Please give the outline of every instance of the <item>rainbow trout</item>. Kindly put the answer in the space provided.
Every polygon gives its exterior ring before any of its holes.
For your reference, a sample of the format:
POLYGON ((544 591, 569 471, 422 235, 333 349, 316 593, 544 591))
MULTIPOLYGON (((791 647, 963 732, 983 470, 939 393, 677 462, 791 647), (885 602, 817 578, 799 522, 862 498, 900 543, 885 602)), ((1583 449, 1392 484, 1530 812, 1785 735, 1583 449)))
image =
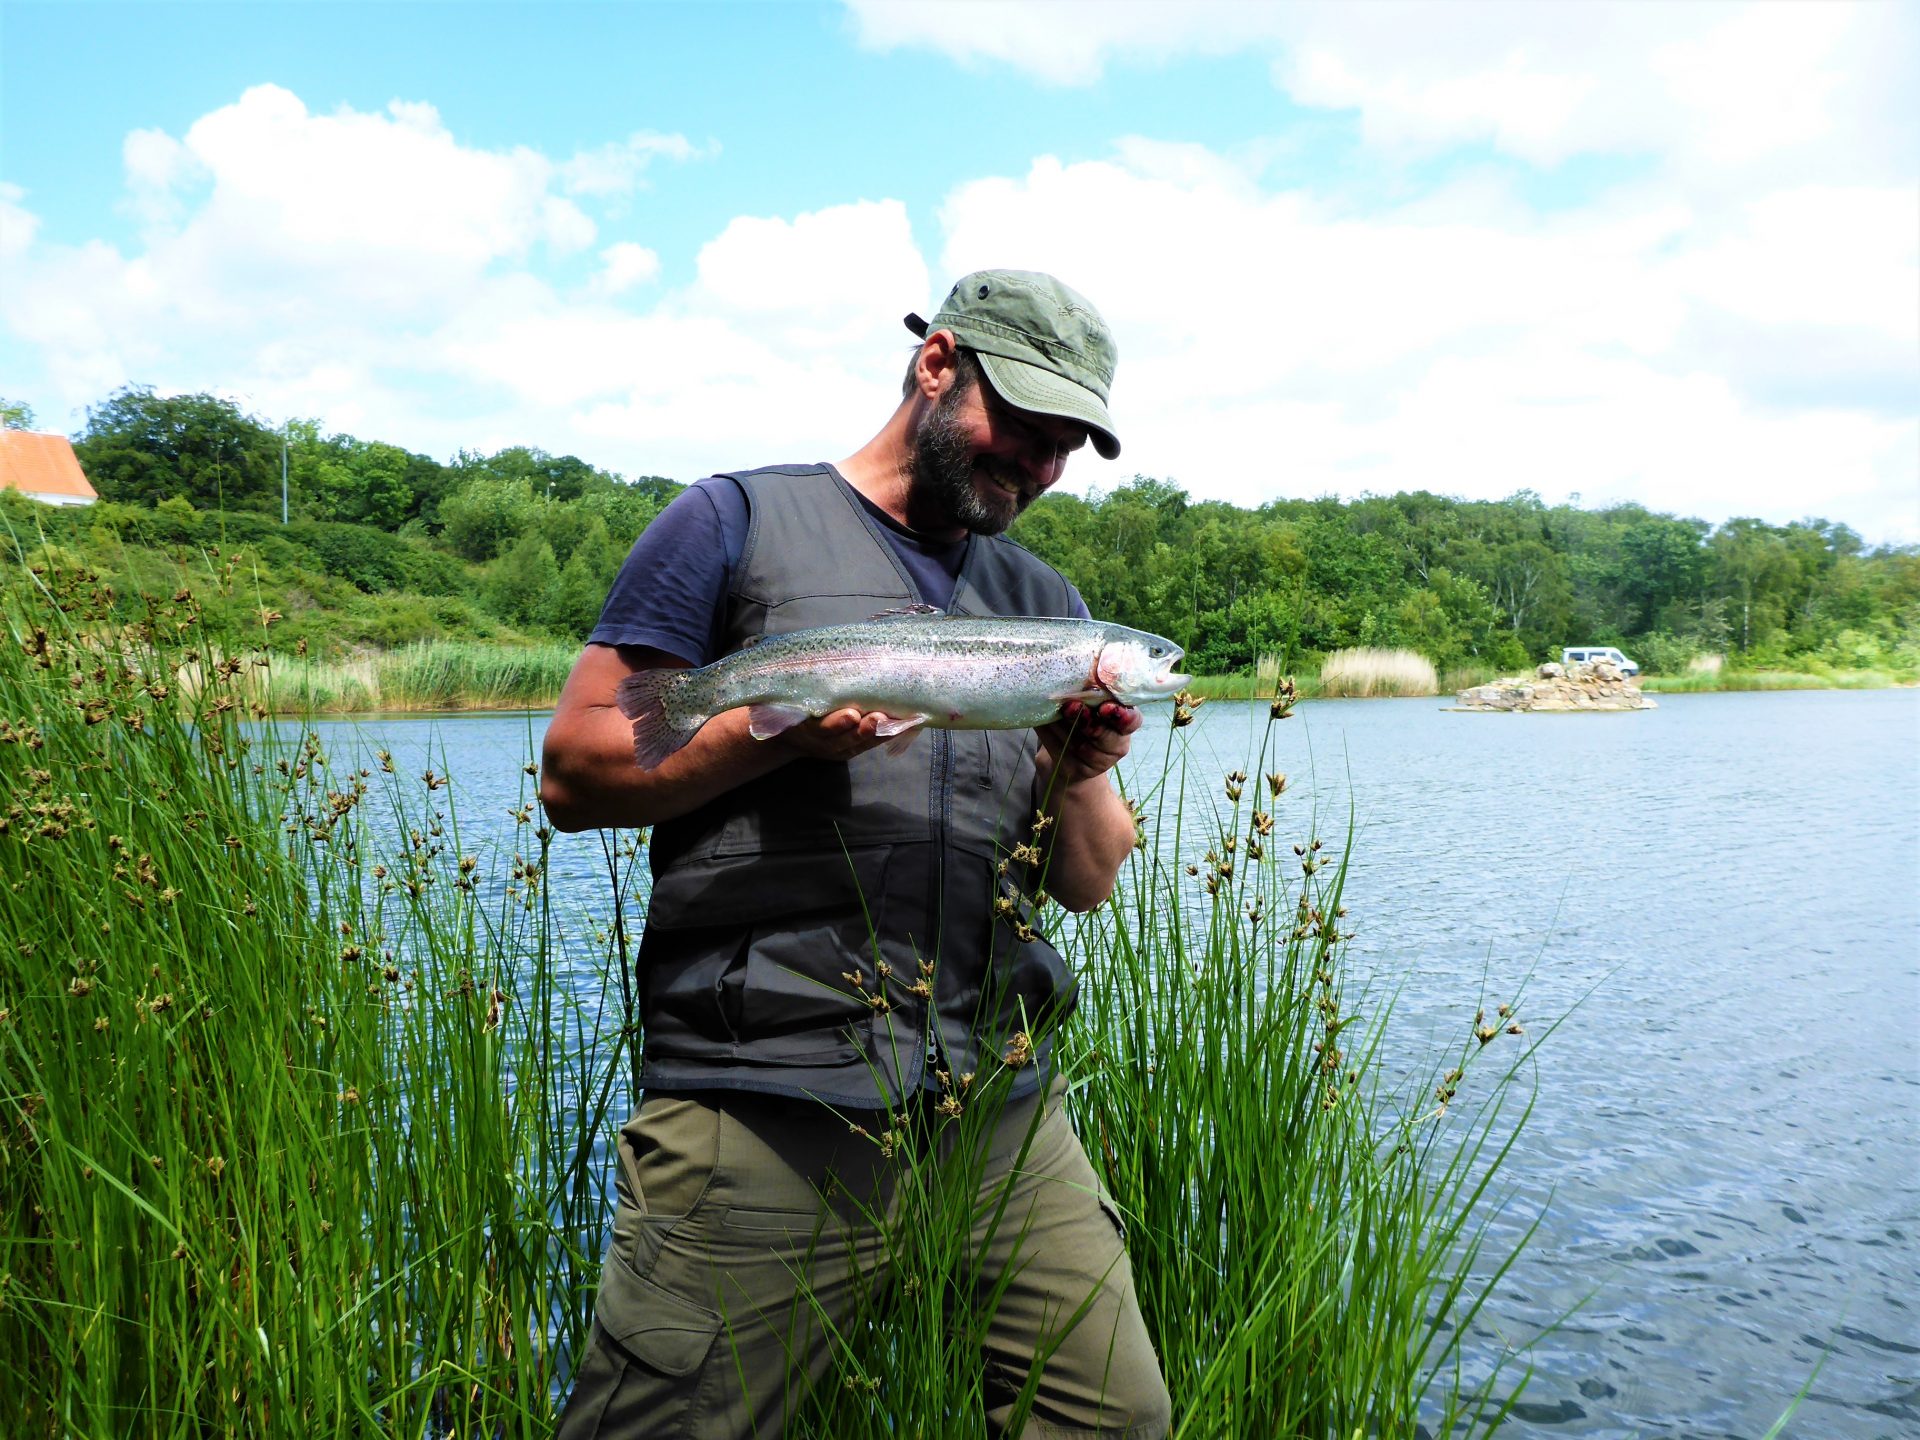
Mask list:
POLYGON ((633 723, 637 763, 649 770, 680 748, 715 714, 748 705, 750 734, 764 740, 806 719, 849 707, 887 715, 878 733, 892 737, 888 753, 900 753, 922 726, 958 729, 1020 729, 1050 723, 1067 700, 1134 705, 1171 698, 1190 678, 1170 672, 1184 651, 1162 637, 1115 624, 1064 618, 974 617, 908 612, 765 638, 702 668, 641 670, 622 681, 616 700, 633 723))

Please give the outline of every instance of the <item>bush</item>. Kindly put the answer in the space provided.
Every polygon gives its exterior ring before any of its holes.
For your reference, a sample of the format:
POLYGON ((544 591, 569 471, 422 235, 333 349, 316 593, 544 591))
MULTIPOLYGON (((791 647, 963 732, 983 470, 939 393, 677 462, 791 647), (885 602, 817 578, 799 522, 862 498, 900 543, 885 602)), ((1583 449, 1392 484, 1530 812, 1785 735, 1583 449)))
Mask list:
POLYGON ((1633 655, 1647 673, 1667 675, 1676 675, 1686 672, 1701 652, 1697 642, 1691 638, 1683 638, 1664 631, 1655 631, 1634 642, 1631 647, 1633 655))

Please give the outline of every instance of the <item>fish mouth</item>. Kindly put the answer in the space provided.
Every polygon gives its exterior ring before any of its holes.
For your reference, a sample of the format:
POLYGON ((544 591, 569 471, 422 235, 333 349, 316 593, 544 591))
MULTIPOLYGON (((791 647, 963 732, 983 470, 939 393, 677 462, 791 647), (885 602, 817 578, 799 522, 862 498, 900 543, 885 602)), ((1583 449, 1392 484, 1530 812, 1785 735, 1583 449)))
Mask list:
POLYGON ((1122 687, 1117 691, 1103 684, 1099 687, 1114 703, 1133 708, 1145 703, 1174 698, 1180 691, 1184 690, 1192 678, 1190 674, 1174 673, 1170 668, 1184 656, 1177 654, 1168 659, 1159 671, 1136 685, 1122 687))

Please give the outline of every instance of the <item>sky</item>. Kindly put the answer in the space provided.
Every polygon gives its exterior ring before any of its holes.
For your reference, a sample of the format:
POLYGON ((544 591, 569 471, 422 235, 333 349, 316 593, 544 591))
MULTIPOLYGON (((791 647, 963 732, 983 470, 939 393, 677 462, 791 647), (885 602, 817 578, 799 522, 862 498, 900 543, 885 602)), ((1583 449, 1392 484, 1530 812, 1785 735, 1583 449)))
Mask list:
POLYGON ((294 417, 438 456, 526 443, 629 475, 671 476, 850 455, 891 413, 912 344, 900 317, 933 308, 957 275, 985 266, 1050 270, 1098 305, 1118 339, 1117 461, 1077 454, 1062 484, 1083 492, 1148 474, 1232 503, 1423 489, 1464 497, 1626 502, 1707 519, 1827 517, 1877 542, 1920 543, 1920 3, 1736 3, 1262 3, 1258 0, 844 0, 840 3, 46 3, 0 0, 0 396, 32 405, 42 429, 78 432, 89 407, 127 383, 226 395, 272 426, 294 417))

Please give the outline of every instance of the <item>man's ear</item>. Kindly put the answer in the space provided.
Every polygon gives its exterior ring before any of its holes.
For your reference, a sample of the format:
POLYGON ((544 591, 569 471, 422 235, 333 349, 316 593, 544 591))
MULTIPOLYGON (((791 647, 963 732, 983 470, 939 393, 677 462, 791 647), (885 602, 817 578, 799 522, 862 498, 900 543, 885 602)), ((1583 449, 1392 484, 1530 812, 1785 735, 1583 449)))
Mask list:
POLYGON ((920 350, 915 369, 916 386, 921 397, 930 402, 935 401, 959 380, 957 340, 949 330, 936 330, 928 333, 920 350))

